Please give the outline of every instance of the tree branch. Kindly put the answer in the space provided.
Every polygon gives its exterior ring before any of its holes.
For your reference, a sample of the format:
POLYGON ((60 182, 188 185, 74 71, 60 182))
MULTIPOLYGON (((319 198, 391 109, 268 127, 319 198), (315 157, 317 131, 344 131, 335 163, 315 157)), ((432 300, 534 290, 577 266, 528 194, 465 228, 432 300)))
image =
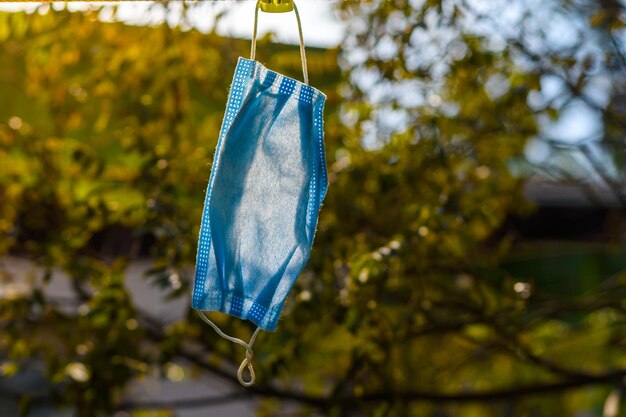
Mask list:
MULTIPOLYGON (((223 397, 211 397, 177 401, 175 407, 184 408, 203 407, 240 398, 251 396, 273 398, 297 402, 324 410, 334 406, 354 405, 365 402, 382 402, 395 401, 412 402, 417 401, 462 402, 497 401, 534 395, 559 392, 586 386, 619 383, 626 375, 626 369, 618 369, 599 374, 573 374, 568 378, 556 381, 488 390, 459 392, 443 392, 424 390, 415 390, 400 392, 393 390, 383 390, 357 395, 343 395, 325 396, 311 395, 301 392, 282 388, 271 385, 257 385, 247 388, 241 388, 240 392, 233 393, 223 397)), ((213 374, 227 380, 239 388, 235 375, 203 359, 205 352, 194 352, 182 346, 177 352, 180 357, 213 374)), ((164 336, 158 327, 158 321, 140 312, 143 320, 152 324, 149 328, 149 336, 156 341, 162 340, 164 336)), ((152 402, 143 404, 135 403, 139 408, 165 408, 173 402, 152 402)))
POLYGON ((327 409, 331 406, 345 406, 363 403, 396 401, 409 402, 425 401, 430 402, 438 402, 459 403, 493 401, 494 402, 535 395, 560 392, 592 385, 601 385, 619 383, 626 377, 626 368, 593 376, 549 383, 538 384, 482 391, 450 393, 424 390, 416 390, 401 392, 385 390, 365 394, 361 396, 353 395, 347 395, 332 397, 317 396, 279 389, 269 386, 254 386, 238 392, 219 397, 213 397, 160 402, 132 403, 122 404, 117 408, 121 410, 138 409, 181 408, 200 408, 229 402, 237 399, 255 396, 266 397, 293 401, 322 409, 327 409))
POLYGON ((248 395, 244 391, 240 392, 235 392, 219 396, 205 398, 189 399, 162 401, 157 401, 135 402, 136 401, 123 402, 116 407, 116 411, 143 409, 174 409, 199 408, 213 406, 232 402, 238 399, 244 398, 248 395))

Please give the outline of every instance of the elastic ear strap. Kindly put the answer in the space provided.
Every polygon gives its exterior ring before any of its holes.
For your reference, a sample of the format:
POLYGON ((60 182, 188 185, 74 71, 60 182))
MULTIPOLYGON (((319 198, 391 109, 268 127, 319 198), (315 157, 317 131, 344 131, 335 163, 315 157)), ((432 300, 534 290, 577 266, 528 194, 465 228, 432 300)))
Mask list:
MULTIPOLYGON (((309 84, 307 63, 304 43, 301 22, 298 10, 294 0, 293 6, 298 26, 299 39, 300 43, 300 52, 302 64, 304 83, 308 85, 309 84)), ((258 0, 256 6, 255 11, 255 15, 253 32, 251 44, 251 52, 250 59, 255 61, 256 51, 257 30, 258 24, 258 14, 260 7, 262 1, 258 0)))
POLYGON ((245 387, 249 387, 255 384, 255 374, 252 362, 253 352, 252 347, 261 328, 257 327, 249 342, 247 343, 240 339, 228 335, 221 331, 221 329, 209 319, 203 311, 196 310, 201 319, 212 327, 218 334, 220 336, 227 340, 240 345, 246 349, 246 355, 239 368, 237 374, 238 381, 245 387), (243 370, 247 368, 250 374, 250 380, 247 381, 243 379, 243 370))

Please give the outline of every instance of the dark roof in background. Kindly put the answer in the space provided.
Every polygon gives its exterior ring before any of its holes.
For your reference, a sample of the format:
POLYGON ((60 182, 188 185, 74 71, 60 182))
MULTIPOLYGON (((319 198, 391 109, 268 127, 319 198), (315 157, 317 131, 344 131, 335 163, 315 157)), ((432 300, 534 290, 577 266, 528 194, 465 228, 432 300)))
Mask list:
POLYGON ((570 184, 547 181, 530 180, 524 187, 524 197, 541 207, 566 208, 620 208, 625 209, 610 189, 597 187, 584 188, 581 184, 570 183, 570 184))

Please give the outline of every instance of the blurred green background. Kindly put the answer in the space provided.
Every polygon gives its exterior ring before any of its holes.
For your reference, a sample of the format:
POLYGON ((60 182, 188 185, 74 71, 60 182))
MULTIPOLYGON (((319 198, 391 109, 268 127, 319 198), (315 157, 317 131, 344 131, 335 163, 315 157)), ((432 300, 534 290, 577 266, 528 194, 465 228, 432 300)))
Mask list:
MULTIPOLYGON (((115 6, 92 6, 76 12, 43 4, 30 12, 0 12, 0 416, 44 416, 187 417, 203 415, 491 417, 624 416, 621 397, 626 375, 626 187, 626 4, 620 0, 475 1, 471 0, 377 1, 323 3, 346 31, 339 46, 307 48, 311 84, 326 93, 325 138, 330 186, 321 213, 311 260, 293 288, 276 332, 261 334, 255 347, 256 386, 246 389, 236 384, 235 371, 245 352, 218 337, 189 310, 189 303, 202 203, 236 57, 248 55, 250 41, 194 29, 187 19, 203 5, 199 2, 152 3, 149 9, 177 19, 135 26, 117 20, 115 6)), ((261 59, 270 68, 299 79, 300 57, 296 46, 277 43, 271 32, 260 40, 261 59)), ((250 323, 215 314, 225 332, 247 340, 254 328, 250 323)))

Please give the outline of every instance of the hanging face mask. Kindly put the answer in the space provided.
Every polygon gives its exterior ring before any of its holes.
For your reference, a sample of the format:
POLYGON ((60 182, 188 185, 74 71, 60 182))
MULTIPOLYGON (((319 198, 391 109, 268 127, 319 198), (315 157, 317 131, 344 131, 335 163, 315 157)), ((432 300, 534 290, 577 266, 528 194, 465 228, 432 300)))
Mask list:
POLYGON ((239 368, 238 379, 245 387, 254 384, 251 347, 260 330, 275 331, 287 294, 309 258, 317 223, 318 212, 327 189, 327 176, 323 140, 323 108, 326 97, 322 92, 309 86, 300 19, 294 4, 299 31, 304 83, 269 70, 255 60, 256 38, 259 2, 256 7, 251 59, 239 58, 229 96, 212 168, 205 200, 199 240, 192 304, 203 320, 210 324, 221 336, 246 348, 246 357, 239 368), (224 334, 206 315, 207 311, 218 311, 251 321, 259 326, 248 343, 224 334), (246 367, 250 373, 250 380, 244 380, 241 374, 246 367))

